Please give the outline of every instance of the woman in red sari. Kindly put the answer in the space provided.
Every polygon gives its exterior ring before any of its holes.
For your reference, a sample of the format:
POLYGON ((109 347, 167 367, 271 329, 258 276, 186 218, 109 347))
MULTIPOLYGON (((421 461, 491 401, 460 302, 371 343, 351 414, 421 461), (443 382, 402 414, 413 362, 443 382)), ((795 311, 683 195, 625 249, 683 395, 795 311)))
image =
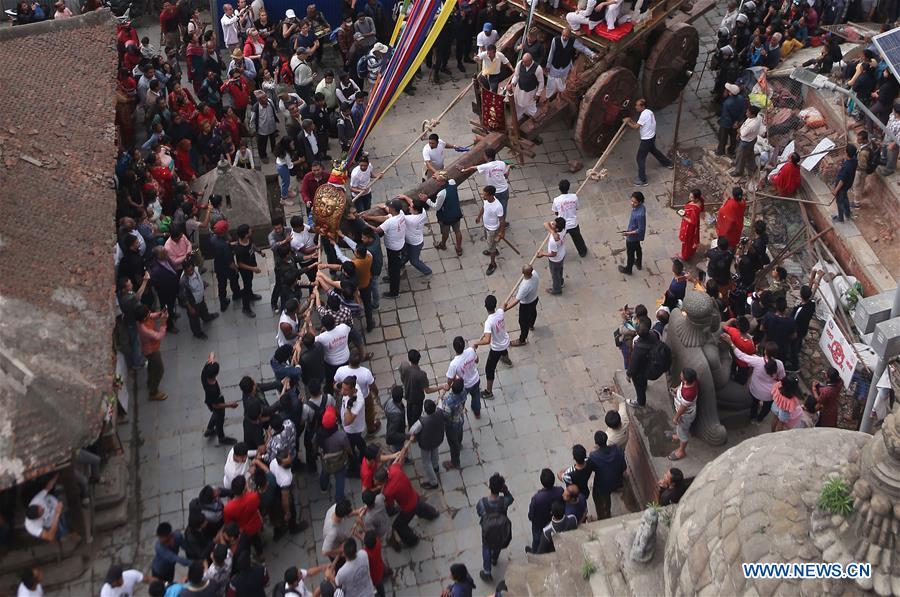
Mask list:
POLYGON ((679 233, 679 239, 682 243, 681 253, 676 257, 685 262, 692 258, 700 244, 700 225, 704 210, 704 202, 700 189, 695 189, 690 192, 689 201, 685 206, 679 233))
POLYGON ((733 187, 732 192, 720 209, 717 215, 717 226, 716 231, 718 237, 725 237, 728 241, 729 247, 733 252, 739 243, 743 229, 744 221, 744 215, 746 208, 746 203, 743 199, 743 190, 739 187, 733 187))
POLYGON ((204 46, 199 32, 195 31, 191 36, 186 48, 186 58, 187 74, 188 80, 192 83, 195 93, 199 95, 200 87, 205 77, 205 57, 204 46))
POLYGON ((799 164, 801 156, 795 152, 790 155, 789 161, 782 166, 778 173, 771 177, 771 181, 776 190, 777 194, 784 197, 793 197, 801 183, 801 173, 799 164))
POLYGON ((232 107, 227 107, 221 123, 221 126, 223 134, 228 133, 232 143, 236 148, 240 145, 241 138, 240 131, 240 126, 241 122, 232 107))

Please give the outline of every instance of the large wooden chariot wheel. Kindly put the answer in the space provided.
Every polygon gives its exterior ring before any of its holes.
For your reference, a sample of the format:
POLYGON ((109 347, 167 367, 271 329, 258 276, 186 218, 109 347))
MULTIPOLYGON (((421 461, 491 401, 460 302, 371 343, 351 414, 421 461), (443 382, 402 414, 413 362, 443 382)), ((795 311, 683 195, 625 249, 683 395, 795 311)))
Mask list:
POLYGON ((699 35, 694 27, 685 23, 679 23, 664 30, 655 43, 645 62, 641 79, 641 91, 650 109, 659 109, 674 101, 687 82, 696 65, 699 52, 699 35))
POLYGON ((599 76, 587 91, 581 101, 575 127, 575 141, 581 150, 591 156, 600 156, 620 126, 622 118, 630 113, 632 103, 637 96, 638 84, 636 77, 627 67, 614 67, 599 76))

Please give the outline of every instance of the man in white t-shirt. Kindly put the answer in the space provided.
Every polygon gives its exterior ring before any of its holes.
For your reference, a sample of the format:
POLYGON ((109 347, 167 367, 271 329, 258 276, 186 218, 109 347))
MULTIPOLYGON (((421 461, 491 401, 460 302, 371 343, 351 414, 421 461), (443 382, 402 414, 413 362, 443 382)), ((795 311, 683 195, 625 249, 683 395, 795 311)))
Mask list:
POLYGON ((648 185, 645 169, 647 155, 652 154, 661 165, 669 169, 674 169, 674 163, 656 147, 655 141, 656 135, 656 121, 654 113, 646 107, 646 101, 643 97, 636 101, 635 108, 639 116, 638 121, 634 121, 631 117, 625 117, 624 123, 631 128, 639 130, 640 138, 640 143, 636 159, 638 170, 638 177, 633 183, 637 186, 644 186, 648 185))
POLYGON ((220 20, 221 27, 223 32, 223 41, 227 49, 230 51, 240 47, 239 26, 240 16, 234 10, 232 4, 223 4, 223 15, 220 20))
POLYGON ((456 149, 457 146, 447 143, 435 133, 429 135, 427 143, 423 146, 422 153, 424 168, 422 176, 423 182, 438 172, 444 170, 445 164, 445 149, 456 149))
MULTIPOLYGON (((295 259, 300 263, 301 268, 305 268, 315 261, 317 250, 317 245, 315 239, 315 235, 307 225, 302 215, 296 215, 290 218, 291 233, 289 243, 295 259)), ((311 279, 312 280, 315 274, 313 272, 311 279)))
POLYGON ((480 52, 486 51, 490 45, 496 45, 499 38, 499 32, 495 30, 490 22, 486 22, 483 26, 483 30, 477 34, 476 39, 477 51, 480 52))
MULTIPOLYGON (((336 587, 341 590, 343 595, 357 597, 355 596, 366 597, 376 594, 370 572, 368 554, 364 549, 358 549, 356 541, 352 538, 348 538, 343 545, 343 554, 346 560, 343 566, 338 570, 333 579, 336 587)), ((326 572, 327 579, 330 572, 326 572)))
POLYGON ((275 456, 269 465, 269 470, 274 477, 279 490, 279 497, 281 504, 280 512, 284 515, 284 523, 274 524, 276 532, 284 532, 283 528, 287 525, 288 532, 292 534, 302 531, 307 523, 299 524, 297 518, 297 511, 293 496, 293 477, 292 468, 293 458, 288 448, 282 448, 275 456))
POLYGON ((17 588, 16 597, 43 597, 44 591, 41 583, 43 577, 41 568, 34 566, 26 569, 21 576, 20 582, 17 588))
POLYGON ((69 532, 63 512, 63 503, 50 493, 53 489, 59 477, 58 472, 49 481, 44 488, 40 491, 29 501, 29 505, 26 510, 25 527, 28 533, 37 538, 50 542, 57 541, 69 532))
POLYGON ((112 565, 108 570, 105 581, 100 590, 100 597, 133 597, 136 585, 145 581, 144 575, 139 571, 134 569, 123 571, 122 567, 118 565, 112 565))
POLYGON ((340 386, 340 392, 342 396, 341 421, 344 430, 350 443, 353 454, 348 470, 358 475, 360 465, 365 454, 366 446, 364 435, 366 431, 366 425, 364 412, 365 406, 365 399, 358 394, 355 375, 344 378, 340 386))
POLYGON ((482 254, 490 256, 490 263, 486 271, 486 275, 491 275, 497 270, 496 257, 499 252, 498 245, 503 240, 505 232, 505 210, 496 197, 494 187, 489 185, 482 188, 482 195, 483 201, 482 206, 476 219, 476 223, 483 223, 486 232, 487 248, 482 254))
POLYGON ((496 151, 492 148, 487 148, 484 152, 486 161, 482 164, 461 169, 462 172, 478 171, 483 176, 484 186, 493 186, 495 190, 495 195, 501 204, 508 223, 508 212, 509 186, 508 181, 509 167, 503 160, 497 159, 496 151))
POLYGON ((375 401, 378 391, 374 376, 368 368, 361 366, 361 359, 359 354, 355 352, 351 355, 348 365, 341 366, 336 372, 334 378, 335 383, 342 383, 348 376, 355 376, 358 395, 365 400, 365 417, 367 433, 374 434, 381 428, 381 421, 376 419, 375 406, 375 401))
POLYGON ((480 397, 480 376, 478 370, 478 357, 476 351, 473 347, 466 347, 465 340, 462 336, 456 336, 453 341, 455 356, 451 361, 446 374, 448 386, 452 385, 454 379, 459 378, 463 380, 465 390, 471 398, 471 406, 476 419, 480 419, 481 406, 480 397))
POLYGON ((388 269, 389 293, 382 295, 389 298, 395 298, 399 296, 400 277, 402 266, 402 251, 405 245, 405 236, 406 232, 405 217, 401 209, 401 204, 399 200, 394 199, 382 204, 389 214, 384 216, 364 215, 367 225, 377 234, 384 237, 384 246, 387 253, 388 269), (368 222, 380 223, 377 227, 368 222))
POLYGON ((555 198, 552 203, 552 210, 557 216, 565 219, 566 223, 565 233, 570 236, 581 258, 587 254, 587 247, 581 234, 577 219, 578 198, 575 193, 570 193, 570 182, 564 179, 559 182, 558 187, 561 194, 555 198))
POLYGON ((239 442, 232 447, 227 456, 225 466, 224 464, 223 487, 230 488, 232 481, 239 476, 243 476, 249 481, 249 473, 251 462, 256 458, 257 450, 249 450, 247 446, 244 442, 239 442))
POLYGON ((472 343, 472 349, 482 345, 489 345, 490 349, 485 370, 485 376, 487 381, 485 390, 480 394, 483 399, 493 399, 492 389, 497 363, 502 360, 507 366, 513 366, 508 354, 510 339, 505 324, 504 310, 498 307, 497 298, 493 295, 488 295, 485 299, 484 303, 488 316, 485 321, 483 334, 480 339, 472 343))
POLYGON ((549 235, 546 251, 539 251, 537 257, 547 257, 548 259, 552 282, 552 287, 546 290, 548 294, 555 295, 561 294, 564 285, 563 274, 563 267, 566 254, 565 240, 566 234, 565 228, 566 224, 565 218, 560 217, 555 218, 557 219, 545 222, 544 227, 547 231, 549 235))
POLYGON ((371 208, 371 192, 369 192, 369 187, 372 181, 372 173, 368 156, 361 156, 358 161, 358 165, 352 170, 349 183, 350 187, 351 196, 354 197, 353 205, 359 213, 366 211, 371 208))
POLYGON ((349 344, 348 343, 351 329, 346 323, 336 324, 333 314, 327 313, 321 319, 324 330, 315 337, 315 342, 323 346, 326 371, 326 388, 330 388, 333 382, 335 374, 338 368, 348 363, 350 356, 349 344))
POLYGON ((331 564, 329 563, 305 569, 299 569, 294 566, 287 569, 284 574, 283 593, 285 596, 312 597, 314 593, 308 589, 304 582, 305 579, 325 571, 331 564))

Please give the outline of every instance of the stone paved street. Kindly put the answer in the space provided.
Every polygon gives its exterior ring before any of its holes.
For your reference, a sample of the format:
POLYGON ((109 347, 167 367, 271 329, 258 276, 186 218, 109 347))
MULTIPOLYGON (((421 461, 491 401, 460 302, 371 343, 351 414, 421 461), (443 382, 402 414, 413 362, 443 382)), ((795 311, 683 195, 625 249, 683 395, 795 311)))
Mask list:
MULTIPOLYGON (((434 522, 413 524, 424 539, 416 548, 399 553, 387 548, 385 558, 398 574, 387 586, 389 594, 437 596, 448 579, 450 563, 462 561, 475 576, 480 568, 480 531, 474 505, 486 492, 486 479, 494 472, 503 473, 516 500, 510 511, 514 537, 493 575, 500 580, 510 560, 524 559, 523 547, 530 537, 527 507, 543 466, 556 471, 569 464, 572 443, 589 446, 607 408, 602 395, 622 361, 611 337, 622 304, 653 304, 670 280, 670 257, 677 249, 678 216, 666 207, 672 174, 650 158, 648 165, 649 186, 641 189, 647 198, 649 236, 644 244, 644 269, 628 279, 615 270, 625 257, 620 231, 627 225, 638 133, 630 130, 608 161, 609 178, 588 185, 580 196, 579 222, 590 251, 583 260, 571 248, 565 264, 565 291, 560 297, 541 292, 537 327, 527 346, 510 350, 514 366, 499 365, 494 400, 485 403, 481 421, 470 417, 463 433, 462 472, 441 472, 441 489, 423 493, 442 515, 434 522)), ((409 348, 422 352, 422 366, 432 380, 443 380, 451 355, 450 340, 460 334, 470 341, 481 336, 484 317, 483 298, 489 292, 503 300, 544 234, 541 224, 550 218, 550 204, 560 178, 569 178, 576 188, 585 173, 565 174, 565 160, 582 159, 588 168, 594 162, 577 151, 569 127, 560 122, 544 134, 535 159, 511 171, 510 228, 507 237, 524 255, 502 246, 498 272, 486 278, 480 227, 476 226, 476 176, 460 187, 468 229, 464 234, 464 256, 434 249, 428 229, 422 258, 435 272, 427 279, 409 266, 398 300, 381 299, 380 327, 368 336, 368 348, 376 355, 369 363, 384 399, 409 348)), ((226 450, 201 437, 208 415, 199 381, 200 369, 212 350, 223 368, 219 380, 227 400, 239 400, 238 380, 244 375, 271 380, 269 361, 275 347, 276 320, 265 299, 256 305, 257 319, 248 319, 233 307, 207 327, 208 341, 192 338, 185 318, 179 335, 167 337, 162 346, 166 372, 162 387, 170 399, 161 403, 147 402, 143 370, 139 382, 142 392, 134 410, 140 442, 138 485, 141 542, 134 566, 146 570, 152 557, 155 528, 161 520, 183 529, 189 502, 204 484, 221 484, 226 450)), ((420 80, 416 96, 403 95, 366 144, 376 172, 419 131, 422 121, 436 114, 468 81, 454 72, 455 81, 432 87, 420 80)), ((313 477, 299 474, 296 491, 304 519, 312 521, 312 528, 274 543, 267 530, 267 563, 273 583, 290 564, 308 567, 324 561, 319 554, 324 513, 332 502, 321 494, 313 477)), ((708 100, 711 77, 707 77, 696 94, 696 74, 685 94, 681 133, 694 146, 713 140, 710 115, 701 102, 708 100)), ((375 188, 374 201, 383 201, 418 180, 422 155, 417 147, 375 188)), ((469 97, 465 98, 436 130, 448 143, 471 144, 469 97)), ((112 553, 106 554, 79 583, 55 594, 96 594, 112 553)), ((658 112, 658 144, 665 152, 671 147, 677 103, 658 112)), ((720 16, 715 10, 698 20, 702 47, 709 47, 720 16)), ((268 252, 254 289, 266 298, 271 285, 271 256, 268 252)), ((226 433, 242 438, 239 410, 228 411, 226 433)), ((544 289, 551 278, 544 259, 535 264, 544 289)), ((347 488, 355 507, 360 505, 358 481, 350 480, 347 488)), ((421 478, 417 448, 411 449, 416 465, 406 467, 411 477, 421 478)), ((215 284, 210 271, 209 305, 215 305, 215 284)), ((506 318, 511 334, 518 329, 514 312, 506 318)), ((613 505, 614 515, 626 511, 620 498, 613 505)), ((489 594, 494 589, 479 582, 477 594, 489 594)), ((488 350, 481 349, 482 372, 488 350)), ((707 51, 702 48, 698 72, 707 51)))

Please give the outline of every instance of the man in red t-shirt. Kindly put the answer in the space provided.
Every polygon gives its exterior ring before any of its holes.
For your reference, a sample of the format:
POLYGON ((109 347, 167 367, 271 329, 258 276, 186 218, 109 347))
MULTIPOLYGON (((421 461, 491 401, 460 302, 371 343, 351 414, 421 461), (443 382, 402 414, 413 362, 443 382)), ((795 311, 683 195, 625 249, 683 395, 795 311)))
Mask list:
POLYGON ((370 577, 376 590, 376 595, 385 595, 383 583, 386 567, 382 555, 382 547, 381 540, 374 531, 367 531, 363 538, 363 547, 368 556, 370 577))
POLYGON ((397 452, 389 454, 384 454, 380 445, 372 443, 367 445, 360 471, 361 482, 363 490, 369 490, 373 488, 374 484, 374 476, 380 466, 384 463, 393 462, 398 454, 397 452))
POLYGON ((233 522, 237 524, 240 530, 240 535, 234 556, 236 561, 240 553, 252 546, 258 556, 262 556, 262 546, 261 533, 263 521, 259 511, 260 497, 257 492, 247 490, 245 477, 241 475, 234 478, 230 488, 234 497, 224 506, 224 520, 226 524, 233 522))
POLYGON ((311 170, 304 175, 302 179, 300 188, 302 197, 307 206, 311 206, 316 192, 318 188, 327 182, 328 176, 324 171, 320 163, 316 162, 311 164, 311 170))
MULTIPOLYGON (((380 489, 385 498, 388 507, 396 503, 400 511, 394 519, 393 530, 406 546, 414 547, 420 539, 408 525, 415 516, 429 520, 433 520, 439 516, 438 511, 426 502, 422 500, 413 487, 411 482, 403 469, 403 463, 412 441, 407 441, 387 468, 383 467, 377 470, 374 476, 374 482, 373 489, 380 489)), ((395 549, 399 549, 398 545, 391 538, 391 544, 395 549)))

